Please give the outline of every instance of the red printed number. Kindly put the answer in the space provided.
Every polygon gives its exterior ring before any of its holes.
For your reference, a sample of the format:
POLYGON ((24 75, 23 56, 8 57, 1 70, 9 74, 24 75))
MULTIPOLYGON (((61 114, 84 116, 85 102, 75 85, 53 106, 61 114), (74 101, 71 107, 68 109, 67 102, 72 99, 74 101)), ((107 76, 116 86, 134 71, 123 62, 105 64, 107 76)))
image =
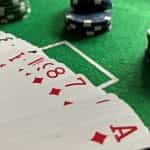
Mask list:
POLYGON ((77 86, 81 86, 86 85, 86 81, 81 77, 78 77, 77 80, 79 81, 72 83, 67 84, 64 86, 68 87, 77 86))
POLYGON ((61 67, 58 67, 52 70, 50 70, 47 72, 47 76, 50 78, 56 78, 60 75, 66 74, 65 73, 65 69, 61 67))
POLYGON ((10 62, 12 62, 16 60, 17 59, 23 58, 22 57, 26 54, 22 52, 16 56, 9 59, 10 62))

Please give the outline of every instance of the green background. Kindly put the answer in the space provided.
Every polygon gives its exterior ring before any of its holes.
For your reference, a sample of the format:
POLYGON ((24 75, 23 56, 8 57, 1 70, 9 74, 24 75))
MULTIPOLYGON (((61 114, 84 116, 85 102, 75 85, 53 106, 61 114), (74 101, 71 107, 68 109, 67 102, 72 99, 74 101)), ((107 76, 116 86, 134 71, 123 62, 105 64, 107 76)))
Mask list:
MULTIPOLYGON (((105 90, 108 92, 113 92, 117 94, 133 107, 140 116, 146 125, 150 127, 150 66, 144 62, 144 50, 146 46, 146 31, 149 27, 150 23, 150 2, 147 0, 126 0, 113 0, 113 29, 108 33, 98 36, 90 38, 84 38, 69 34, 64 31, 64 10, 69 7, 69 0, 30 0, 31 2, 32 12, 28 18, 22 21, 17 22, 12 24, 4 25, 0 26, 0 30, 10 32, 26 40, 31 42, 36 45, 43 46, 64 40, 67 40, 80 49, 87 55, 100 64, 116 75, 121 81, 105 90)), ((75 54, 63 47, 56 48, 52 51, 48 51, 46 52, 50 57, 54 57, 68 65, 69 67, 77 73, 83 73, 96 85, 104 81, 109 79, 101 74, 86 62, 78 56, 74 58, 75 54)))

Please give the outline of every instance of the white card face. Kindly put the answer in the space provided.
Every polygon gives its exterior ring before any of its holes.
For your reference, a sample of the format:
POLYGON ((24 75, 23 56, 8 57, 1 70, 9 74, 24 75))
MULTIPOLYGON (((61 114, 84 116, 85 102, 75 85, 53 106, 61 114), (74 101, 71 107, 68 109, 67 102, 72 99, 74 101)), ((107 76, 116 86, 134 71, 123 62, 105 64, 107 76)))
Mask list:
POLYGON ((37 47, 8 33, 0 32, 0 92, 1 90, 0 99, 0 148, 7 150, 13 149, 18 150, 35 150, 52 149, 56 150, 61 149, 70 150, 84 150, 82 149, 91 150, 121 150, 140 149, 144 147, 150 147, 149 141, 150 137, 148 129, 144 127, 142 122, 132 109, 114 94, 106 94, 106 92, 102 90, 98 90, 86 77, 80 74, 76 74, 65 65, 49 58, 37 47))
POLYGON ((11 34, 7 34, 1 31, 0 32, 0 45, 4 42, 5 43, 13 40, 17 38, 11 34))
POLYGON ((6 33, 2 31, 0 31, 0 39, 4 39, 6 37, 6 33))
MULTIPOLYGON (((74 73, 68 68, 62 64, 59 63, 54 60, 47 59, 47 57, 45 61, 45 57, 38 52, 38 54, 27 50, 26 47, 21 47, 23 51, 20 51, 20 47, 16 48, 18 49, 12 48, 8 49, 7 48, 8 52, 4 51, 3 54, 3 60, 8 66, 8 70, 6 66, 1 66, 1 82, 3 86, 0 87, 3 92, 1 95, 1 100, 2 106, 1 113, 8 117, 1 116, 1 122, 17 119, 19 117, 24 117, 28 115, 32 115, 34 113, 39 113, 49 107, 48 103, 50 103, 52 108, 57 106, 62 107, 63 104, 68 105, 67 97, 62 96, 58 98, 60 92, 64 89, 66 84, 74 83, 77 87, 83 83, 75 83, 74 80, 76 79, 74 73), (43 70, 37 71, 39 67, 46 69, 50 69, 45 72, 43 70), (54 102, 48 102, 50 95, 54 102), (49 75, 49 79, 45 79, 45 74, 49 75), (57 102, 57 99, 62 99, 62 102, 57 102), (5 114, 5 107, 9 108, 5 114), (30 55, 25 56, 28 51, 30 55), (45 104, 41 99, 45 99, 45 104), (33 108, 37 102, 36 108, 33 108), (44 57, 44 61, 42 60, 39 58, 43 58, 44 57), (27 67, 29 63, 31 66, 27 67), (36 98, 38 96, 38 101, 36 98), (37 100, 35 104, 35 99, 37 100), (66 102, 65 100, 66 97, 66 102)), ((70 89, 68 94, 71 98, 72 94, 70 89)), ((68 87, 75 86, 73 85, 69 85, 68 87)), ((5 63, 0 63, 3 64, 5 63)))
POLYGON ((59 63, 54 60, 50 59, 43 53, 37 48, 33 47, 28 48, 28 46, 21 44, 21 46, 17 48, 7 48, 2 52, 2 58, 0 63, 1 67, 1 71, 3 69, 12 67, 11 70, 15 75, 16 71, 18 73, 24 73, 26 77, 32 76, 36 74, 40 74, 45 72, 45 75, 47 75, 47 78, 55 80, 54 79, 58 80, 56 79, 60 78, 63 79, 67 76, 75 75, 71 70, 62 64, 59 63))
MULTIPOLYGON (((6 122, 20 118, 33 115, 34 114, 38 114, 47 110, 51 108, 60 107, 62 107, 62 105, 60 101, 61 97, 59 98, 60 93, 63 91, 64 85, 64 80, 58 80, 58 82, 51 82, 51 84, 49 85, 44 86, 44 82, 42 86, 28 82, 28 78, 27 81, 24 82, 23 81, 21 86, 13 81, 12 80, 8 81, 10 83, 9 84, 2 86, 0 86, 0 90, 3 91, 1 95, 0 96, 0 109, 1 107, 0 113, 1 111, 0 118, 0 123, 6 122), (57 87, 57 89, 55 88, 53 87, 57 87)), ((19 80, 19 75, 18 78, 19 80)))
POLYGON ((31 74, 32 72, 34 76, 41 76, 45 79, 50 81, 54 80, 58 81, 56 80, 62 80, 68 77, 69 76, 75 76, 75 73, 69 69, 69 68, 53 59, 50 59, 44 56, 43 54, 43 56, 40 54, 38 54, 34 56, 34 59, 33 57, 27 60, 24 65, 27 71, 29 71, 30 69, 31 74))
POLYGON ((31 45, 32 44, 28 44, 25 42, 20 43, 19 41, 19 45, 15 44, 18 46, 10 46, 7 44, 3 46, 0 46, 0 55, 1 53, 0 61, 1 65, 3 63, 7 63, 12 64, 18 62, 16 61, 20 61, 20 59, 25 59, 26 54, 28 56, 26 57, 31 57, 33 54, 29 52, 31 51, 39 49, 39 48, 36 47, 31 45))
POLYGON ((29 50, 29 49, 33 50, 33 48, 36 49, 37 47, 31 44, 30 43, 18 38, 17 38, 10 34, 6 34, 6 37, 2 36, 2 38, 0 35, 0 52, 5 52, 5 49, 9 48, 12 49, 10 48, 18 49, 19 48, 20 49, 21 48, 29 50))
MULTIPOLYGON (((19 84, 9 78, 7 79, 8 84, 1 84, 4 86, 0 86, 0 90, 4 92, 0 95, 0 123, 6 122, 20 118, 26 117, 27 116, 31 116, 34 114, 40 114, 40 113, 50 109, 55 110, 55 108, 61 108, 68 107, 82 103, 85 101, 91 100, 92 94, 88 93, 88 100, 85 96, 83 97, 82 97, 87 90, 92 87, 87 83, 87 79, 86 81, 86 85, 84 86, 79 85, 77 90, 76 86, 71 88, 76 91, 75 94, 70 90, 69 89, 69 93, 65 88, 66 83, 75 83, 74 81, 76 80, 76 76, 71 76, 69 77, 65 80, 55 80, 50 82, 46 80, 41 84, 30 82, 28 78, 25 80, 21 82, 22 76, 18 74, 17 79, 20 81, 19 84), (78 91, 80 91, 80 95, 77 95, 78 91)), ((102 94, 102 92, 99 92, 95 87, 95 91, 94 88, 92 90, 95 95, 102 94)), ((83 76, 81 77, 85 80, 83 76)))
POLYGON ((150 146, 147 142, 147 138, 149 138, 149 134, 141 122, 136 116, 132 111, 126 111, 123 105, 120 105, 119 101, 115 99, 111 94, 100 99, 96 106, 91 104, 96 104, 90 102, 91 105, 83 104, 79 105, 79 107, 69 108, 59 111, 50 111, 46 113, 41 114, 29 117, 30 118, 22 118, 21 120, 10 122, 6 124, 0 126, 0 133, 1 131, 0 139, 6 146, 10 145, 17 149, 21 145, 26 148, 31 149, 38 148, 36 149, 48 148, 59 149, 57 148, 68 149, 90 149, 88 150, 108 149, 108 150, 112 148, 116 149, 123 148, 130 148, 131 143, 135 149, 140 148, 144 146, 150 146), (111 104, 112 110, 106 109, 101 109, 102 104, 110 104, 106 102, 106 98, 108 100, 112 100, 114 103, 111 104), (122 108, 124 112, 118 113, 122 108), (104 113, 108 113, 104 116, 103 115, 104 113), (112 117, 111 115, 116 116, 112 117))

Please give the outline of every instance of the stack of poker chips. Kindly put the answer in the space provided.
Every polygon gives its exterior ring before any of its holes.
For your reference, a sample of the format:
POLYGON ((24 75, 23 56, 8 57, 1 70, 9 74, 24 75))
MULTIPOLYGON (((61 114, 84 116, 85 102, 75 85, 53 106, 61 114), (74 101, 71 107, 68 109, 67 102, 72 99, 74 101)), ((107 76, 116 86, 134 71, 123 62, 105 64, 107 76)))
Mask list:
POLYGON ((12 22, 25 18, 30 12, 30 8, 29 1, 27 0, 0 0, 0 24, 4 24, 12 22))
POLYGON ((65 27, 67 31, 78 33, 87 36, 93 36, 110 30, 112 26, 111 24, 112 16, 111 12, 110 11, 112 8, 112 4, 111 0, 71 0, 71 9, 66 12, 65 15, 65 27))
POLYGON ((146 51, 146 57, 148 62, 150 62, 150 29, 148 29, 147 32, 147 42, 148 40, 146 51))

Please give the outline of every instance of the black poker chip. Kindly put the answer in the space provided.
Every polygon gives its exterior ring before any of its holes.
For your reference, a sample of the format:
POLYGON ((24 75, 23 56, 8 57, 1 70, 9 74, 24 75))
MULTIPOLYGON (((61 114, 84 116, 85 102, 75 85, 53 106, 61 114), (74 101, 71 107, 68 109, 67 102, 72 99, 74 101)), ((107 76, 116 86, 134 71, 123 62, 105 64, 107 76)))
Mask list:
POLYGON ((143 150, 150 150, 150 148, 143 148, 145 149, 140 149, 143 150))
POLYGON ((28 13, 26 12, 18 14, 11 14, 4 17, 0 17, 0 24, 8 24, 8 23, 16 21, 22 19, 26 18, 28 13))
POLYGON ((147 49, 149 49, 150 51, 150 29, 148 29, 147 32, 147 49))
POLYGON ((146 36, 147 38, 147 44, 145 52, 145 57, 147 62, 150 63, 150 29, 148 29, 147 32, 146 36))
POLYGON ((16 21, 24 18, 29 14, 31 10, 30 8, 29 1, 27 0, 0 0, 0 24, 4 24, 16 21))
POLYGON ((150 63, 150 51, 147 47, 145 53, 145 59, 147 63, 150 63))
POLYGON ((82 36, 86 36, 89 37, 94 36, 105 33, 106 32, 111 30, 112 26, 112 24, 107 24, 97 25, 92 27, 86 28, 80 27, 82 28, 78 27, 77 27, 72 24, 67 24, 66 27, 66 31, 72 32, 72 33, 80 35, 79 34, 82 36))
POLYGON ((85 27, 92 27, 92 25, 97 25, 104 22, 109 21, 111 21, 112 17, 112 16, 111 12, 99 12, 87 14, 78 14, 71 10, 70 10, 66 12, 65 17, 65 21, 67 22, 76 23, 74 24, 79 24, 85 27))
POLYGON ((112 9, 112 4, 111 0, 71 0, 71 5, 75 12, 78 13, 89 13, 96 12, 100 12, 110 9, 112 9))
POLYGON ((66 22, 66 27, 71 30, 76 30, 81 32, 84 31, 90 30, 99 31, 105 27, 109 26, 110 24, 111 26, 111 22, 107 21, 102 23, 101 23, 94 25, 93 25, 89 27, 85 27, 79 24, 72 23, 68 22, 66 22))
POLYGON ((20 13, 24 11, 25 11, 26 8, 28 8, 28 6, 26 2, 23 1, 21 2, 16 6, 12 6, 8 7, 10 6, 6 7, 2 7, 1 5, 0 10, 0 16, 5 16, 10 13, 16 12, 19 13, 20 11, 20 13))
POLYGON ((7 7, 11 6, 15 6, 19 4, 21 2, 19 1, 24 1, 22 0, 0 0, 0 6, 7 7))
POLYGON ((112 27, 112 11, 111 13, 112 5, 112 1, 110 0, 70 0, 71 8, 65 12, 65 19, 64 17, 65 23, 65 27, 66 31, 73 33, 81 34, 85 36, 93 36, 98 35, 107 31, 111 31, 110 30, 112 27))

